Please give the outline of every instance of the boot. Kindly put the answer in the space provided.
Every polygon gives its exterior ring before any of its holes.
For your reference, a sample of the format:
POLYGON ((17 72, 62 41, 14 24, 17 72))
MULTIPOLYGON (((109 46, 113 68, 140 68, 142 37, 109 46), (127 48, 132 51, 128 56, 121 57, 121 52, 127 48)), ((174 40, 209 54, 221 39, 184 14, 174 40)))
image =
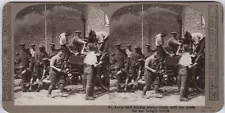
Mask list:
POLYGON ((85 99, 88 100, 94 100, 94 98, 92 96, 93 94, 91 90, 91 87, 87 87, 86 90, 86 95, 85 99))
POLYGON ((185 88, 181 87, 180 92, 180 101, 185 101, 185 102, 189 100, 185 97, 185 88))

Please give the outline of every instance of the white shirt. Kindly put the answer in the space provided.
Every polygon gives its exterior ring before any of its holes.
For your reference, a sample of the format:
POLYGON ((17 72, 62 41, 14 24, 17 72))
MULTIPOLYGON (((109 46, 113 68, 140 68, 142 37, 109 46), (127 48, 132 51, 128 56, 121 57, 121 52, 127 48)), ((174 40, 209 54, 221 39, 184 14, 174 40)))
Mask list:
POLYGON ((66 33, 61 33, 59 37, 59 41, 60 45, 64 45, 68 43, 68 40, 66 36, 66 33))
POLYGON ((163 34, 157 34, 155 37, 155 45, 158 46, 163 45, 163 40, 161 35, 163 34))
POLYGON ((87 54, 84 60, 84 63, 90 65, 98 64, 97 63, 97 57, 94 51, 89 51, 91 52, 87 52, 87 54))
POLYGON ((192 64, 192 59, 190 53, 183 53, 181 56, 180 61, 179 59, 179 64, 183 66, 187 66, 192 64))

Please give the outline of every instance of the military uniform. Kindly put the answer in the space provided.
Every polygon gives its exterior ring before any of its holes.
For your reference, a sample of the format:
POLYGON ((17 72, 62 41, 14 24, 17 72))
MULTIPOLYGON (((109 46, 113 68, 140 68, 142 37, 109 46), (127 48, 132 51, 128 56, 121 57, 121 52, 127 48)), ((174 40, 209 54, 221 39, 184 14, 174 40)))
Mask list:
POLYGON ((65 84, 66 78, 66 73, 62 72, 64 71, 59 71, 53 68, 53 66, 59 69, 62 69, 62 66, 64 62, 63 58, 62 58, 63 56, 60 57, 59 52, 58 54, 54 56, 50 59, 50 63, 49 78, 50 76, 51 85, 49 86, 48 95, 49 96, 51 96, 51 93, 53 89, 58 82, 59 86, 60 92, 62 97, 67 96, 67 94, 63 94, 63 89, 65 84))
MULTIPOLYGON (((137 79, 138 71, 141 65, 140 64, 138 60, 143 59, 143 57, 142 53, 139 53, 136 51, 132 53, 131 56, 131 75, 134 80, 136 80, 137 79)), ((140 47, 135 47, 135 49, 140 49, 140 47)))
POLYGON ((21 88, 23 92, 26 92, 28 88, 27 84, 30 83, 31 75, 31 73, 32 75, 31 70, 27 69, 29 68, 20 67, 22 70, 21 75, 20 73, 21 77, 21 88))
MULTIPOLYGON (((24 66, 22 67, 27 68, 29 67, 29 60, 31 56, 30 51, 29 53, 29 49, 25 49, 25 48, 21 50, 20 51, 19 56, 20 62, 20 66, 24 66)), ((21 46, 25 46, 25 44, 21 44, 21 46)))
MULTIPOLYGON (((158 90, 159 84, 159 79, 157 73, 154 73, 147 69, 145 69, 144 74, 145 83, 145 87, 144 87, 142 96, 145 96, 147 91, 150 87, 151 83, 152 84, 155 86, 154 89, 157 94, 158 90)), ((159 59, 154 57, 153 55, 149 57, 148 57, 145 62, 145 65, 155 70, 157 70, 159 65, 159 59)))
POLYGON ((97 67, 96 69, 95 64, 99 63, 97 61, 97 57, 94 50, 97 48, 95 45, 96 44, 90 43, 86 46, 88 46, 90 50, 89 49, 89 53, 88 51, 87 54, 84 60, 85 65, 84 70, 84 76, 86 79, 86 95, 85 99, 88 100, 92 100, 94 99, 93 95, 94 97, 93 93, 94 95, 93 91, 94 93, 94 81, 96 77, 97 71, 97 67))
MULTIPOLYGON (((179 61, 179 66, 180 64, 179 68, 178 79, 180 87, 180 101, 188 101, 188 84, 190 77, 191 79, 191 73, 190 75, 191 69, 187 66, 191 66, 192 64, 192 59, 190 55, 190 53, 186 52, 186 49, 184 53, 183 52, 179 61)), ((184 49, 186 48, 187 50, 188 46, 189 45, 185 45, 184 49)))
MULTIPOLYGON (((116 60, 115 64, 115 68, 117 73, 116 72, 117 84, 117 90, 120 91, 121 91, 121 85, 123 81, 124 76, 123 69, 125 65, 124 66, 125 62, 125 58, 124 53, 121 48, 119 49, 117 49, 115 53, 115 62, 116 60)), ((119 44, 116 45, 117 47, 121 45, 119 44)))
POLYGON ((48 55, 45 53, 41 51, 39 51, 35 53, 34 60, 35 64, 34 62, 34 74, 35 72, 34 76, 38 79, 40 79, 42 75, 43 66, 42 59, 44 58, 48 58, 48 55))
POLYGON ((81 31, 77 31, 75 32, 76 34, 72 41, 73 44, 78 53, 82 53, 81 52, 83 48, 83 46, 86 42, 83 40, 82 39, 81 35, 80 37, 81 31))
POLYGON ((49 58, 51 58, 57 54, 58 52, 57 48, 56 50, 55 48, 55 44, 51 43, 50 46, 51 44, 51 48, 49 54, 49 58))
POLYGON ((147 51, 144 56, 145 58, 145 59, 151 56, 152 54, 151 46, 152 45, 148 44, 147 43, 146 48, 147 51))

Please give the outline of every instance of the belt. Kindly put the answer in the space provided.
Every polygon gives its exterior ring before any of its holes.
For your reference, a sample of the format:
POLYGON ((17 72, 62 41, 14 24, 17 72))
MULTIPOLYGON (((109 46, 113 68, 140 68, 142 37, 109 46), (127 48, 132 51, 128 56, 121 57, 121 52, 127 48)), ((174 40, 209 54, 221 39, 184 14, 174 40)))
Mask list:
POLYGON ((188 68, 188 66, 184 66, 180 65, 180 68, 188 68))

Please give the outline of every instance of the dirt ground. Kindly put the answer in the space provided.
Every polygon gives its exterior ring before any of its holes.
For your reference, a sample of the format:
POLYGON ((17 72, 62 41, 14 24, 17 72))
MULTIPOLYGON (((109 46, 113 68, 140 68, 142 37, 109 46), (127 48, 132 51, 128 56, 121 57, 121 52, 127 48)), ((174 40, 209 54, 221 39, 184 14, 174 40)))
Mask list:
POLYGON ((139 105, 166 106, 204 106, 205 104, 205 97, 203 94, 191 90, 190 96, 191 100, 187 102, 180 102, 179 99, 179 94, 176 90, 177 86, 168 86, 160 88, 165 92, 162 93, 163 97, 161 98, 156 98, 151 96, 155 93, 151 90, 147 92, 147 96, 151 97, 149 99, 145 99, 141 98, 141 95, 142 91, 140 90, 135 91, 134 93, 130 92, 126 92, 120 93, 116 92, 115 81, 110 81, 111 84, 109 92, 103 91, 100 89, 96 88, 95 91, 95 97, 98 97, 93 101, 89 101, 84 99, 85 96, 84 91, 81 91, 82 87, 81 85, 75 85, 67 86, 67 89, 70 89, 69 93, 68 91, 69 96, 67 97, 59 97, 59 90, 55 90, 51 93, 56 97, 54 98, 49 98, 45 95, 47 95, 47 90, 42 90, 39 92, 21 92, 20 90, 20 86, 16 85, 15 86, 15 95, 14 93, 15 101, 15 105, 139 105))

